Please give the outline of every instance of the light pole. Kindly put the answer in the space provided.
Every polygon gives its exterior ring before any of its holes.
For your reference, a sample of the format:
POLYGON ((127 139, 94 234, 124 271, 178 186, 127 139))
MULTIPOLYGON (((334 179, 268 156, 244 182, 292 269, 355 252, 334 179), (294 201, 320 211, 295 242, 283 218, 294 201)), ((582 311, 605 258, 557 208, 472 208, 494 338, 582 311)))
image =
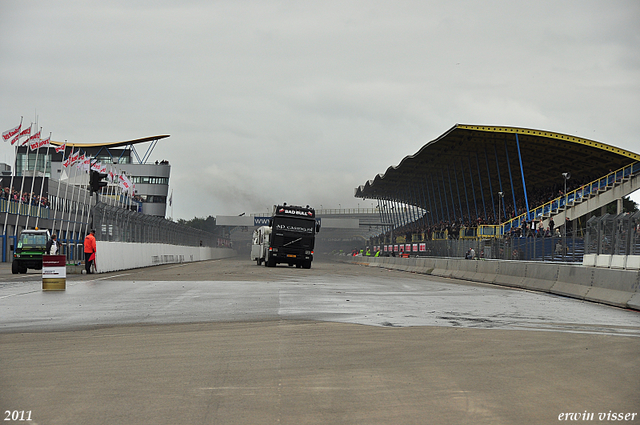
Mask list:
POLYGON ((565 216, 563 228, 563 250, 562 254, 564 258, 567 251, 566 247, 567 247, 566 241, 567 213, 568 206, 567 187, 567 180, 570 179, 571 175, 568 171, 562 174, 564 181, 564 189, 565 205, 564 203, 565 211, 565 216))
POLYGON ((499 225, 501 225, 501 214, 502 212, 501 207, 501 203, 503 199, 504 195, 504 193, 502 192, 498 192, 499 198, 499 207, 498 211, 499 225))

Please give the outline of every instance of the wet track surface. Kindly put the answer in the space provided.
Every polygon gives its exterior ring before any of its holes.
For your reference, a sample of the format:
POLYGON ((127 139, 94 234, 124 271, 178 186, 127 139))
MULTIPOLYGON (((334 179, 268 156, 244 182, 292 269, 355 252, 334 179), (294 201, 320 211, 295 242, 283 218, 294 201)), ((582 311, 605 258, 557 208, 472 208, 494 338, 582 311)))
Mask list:
POLYGON ((8 267, 0 268, 0 412, 29 411, 32 425, 79 424, 342 424, 554 424, 563 412, 617 412, 632 415, 640 404, 640 313, 632 311, 539 293, 336 262, 316 262, 310 270, 282 267, 264 268, 241 258, 188 264, 177 264, 89 276, 69 275, 65 292, 41 292, 41 274, 12 275, 8 267))
POLYGON ((100 326, 274 320, 309 320, 393 327, 424 326, 446 326, 489 329, 510 329, 576 332, 640 337, 640 313, 546 294, 333 262, 316 262, 310 271, 281 266, 270 270, 239 259, 190 264, 168 265, 145 269, 88 276, 69 276, 65 292, 42 292, 40 275, 36 273, 15 276, 5 274, 0 284, 0 332, 65 330, 100 326))

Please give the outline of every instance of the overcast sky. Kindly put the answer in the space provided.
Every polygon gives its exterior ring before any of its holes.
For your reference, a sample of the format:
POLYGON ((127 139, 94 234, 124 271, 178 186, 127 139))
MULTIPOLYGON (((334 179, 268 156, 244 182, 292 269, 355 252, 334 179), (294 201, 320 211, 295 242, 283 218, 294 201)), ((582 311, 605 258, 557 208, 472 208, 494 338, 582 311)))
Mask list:
MULTIPOLYGON (((53 139, 79 143, 118 141, 163 134, 172 136, 159 142, 150 160, 168 159, 172 165, 170 186, 173 191, 173 218, 191 218, 267 211, 274 203, 285 202, 327 208, 371 206, 371 201, 353 198, 355 188, 410 155, 457 123, 518 126, 569 134, 640 152, 640 1, 626 1, 398 1, 198 1, 87 1, 1 0, 0 13, 0 132, 17 125, 21 115, 27 125, 37 116, 45 134, 53 132, 53 139)), ((0 162, 11 162, 14 154, 9 144, 0 144, 0 162)))

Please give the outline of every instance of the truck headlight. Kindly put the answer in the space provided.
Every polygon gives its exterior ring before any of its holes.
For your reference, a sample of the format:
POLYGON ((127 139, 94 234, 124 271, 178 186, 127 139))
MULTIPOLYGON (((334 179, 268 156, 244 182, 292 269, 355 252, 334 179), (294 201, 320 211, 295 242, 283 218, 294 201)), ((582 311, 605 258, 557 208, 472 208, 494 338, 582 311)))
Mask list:
POLYGON ((311 253, 311 251, 307 251, 309 250, 305 251, 305 255, 310 255, 311 253))

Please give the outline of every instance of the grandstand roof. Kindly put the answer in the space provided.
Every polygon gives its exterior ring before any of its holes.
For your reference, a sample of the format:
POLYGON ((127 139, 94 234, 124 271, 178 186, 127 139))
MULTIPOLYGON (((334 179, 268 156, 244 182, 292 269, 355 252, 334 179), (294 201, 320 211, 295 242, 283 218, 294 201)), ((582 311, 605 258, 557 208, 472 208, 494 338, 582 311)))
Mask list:
MULTIPOLYGON (((124 147, 137 144, 146 142, 150 142, 170 137, 169 135, 159 135, 155 136, 152 136, 141 138, 124 141, 114 142, 92 143, 67 143, 67 147, 82 148, 98 148, 102 147, 111 148, 124 147)), ((60 146, 66 142, 52 141, 50 144, 60 146)))
POLYGON ((503 191, 505 202, 524 198, 524 186, 529 194, 537 190, 553 187, 562 187, 564 181, 562 173, 571 172, 570 182, 585 184, 608 173, 640 160, 640 154, 598 142, 578 137, 546 131, 513 127, 456 124, 441 136, 423 146, 416 154, 405 157, 397 166, 390 166, 384 174, 380 174, 355 190, 355 197, 362 198, 391 200, 444 211, 444 204, 454 208, 459 213, 463 205, 463 213, 473 209, 473 201, 484 205, 487 209, 498 204, 498 192, 503 191), (471 203, 471 208, 467 208, 467 202, 471 203), (524 174, 524 185, 521 170, 524 174))

